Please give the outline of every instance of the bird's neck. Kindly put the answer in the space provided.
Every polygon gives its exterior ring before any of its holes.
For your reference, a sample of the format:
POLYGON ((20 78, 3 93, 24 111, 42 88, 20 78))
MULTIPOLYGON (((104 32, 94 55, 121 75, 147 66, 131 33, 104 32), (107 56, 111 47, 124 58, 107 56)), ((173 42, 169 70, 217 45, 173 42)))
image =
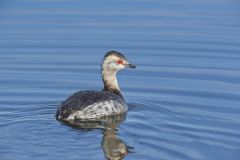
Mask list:
POLYGON ((117 72, 117 71, 108 70, 106 69, 102 69, 102 77, 104 85, 104 90, 108 91, 119 92, 120 94, 120 90, 116 76, 117 72))

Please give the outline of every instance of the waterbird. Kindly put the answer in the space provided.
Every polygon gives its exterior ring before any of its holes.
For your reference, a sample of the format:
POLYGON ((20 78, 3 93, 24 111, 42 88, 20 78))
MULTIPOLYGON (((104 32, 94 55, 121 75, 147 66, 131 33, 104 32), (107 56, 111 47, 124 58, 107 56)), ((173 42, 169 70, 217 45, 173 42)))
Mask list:
POLYGON ((60 104, 57 110, 56 115, 56 119, 60 121, 71 122, 75 120, 92 120, 106 116, 121 114, 127 112, 128 108, 126 101, 125 101, 118 84, 117 78, 116 76, 118 71, 128 67, 133 69, 137 67, 130 63, 126 57, 122 53, 115 51, 110 51, 106 53, 103 59, 101 67, 101 71, 104 87, 101 91, 87 90, 83 91, 79 91, 73 94, 60 104))

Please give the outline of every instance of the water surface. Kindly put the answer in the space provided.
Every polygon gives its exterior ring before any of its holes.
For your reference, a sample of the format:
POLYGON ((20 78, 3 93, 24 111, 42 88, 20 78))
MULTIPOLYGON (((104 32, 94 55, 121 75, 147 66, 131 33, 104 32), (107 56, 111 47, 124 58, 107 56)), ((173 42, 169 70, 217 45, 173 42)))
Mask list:
POLYGON ((100 1, 94 0, 86 1, 64 0, 1 0, 0 5, 0 140, 0 160, 58 159, 75 160, 85 159, 89 160, 106 159, 106 148, 122 147, 124 160, 136 159, 141 160, 185 160, 189 159, 200 160, 239 160, 240 156, 240 20, 240 3, 236 0, 168 1, 123 0, 114 2, 109 0, 100 1), (101 129, 82 130, 64 125, 56 121, 54 115, 58 104, 74 92, 87 89, 102 90, 102 83, 100 75, 100 66, 102 58, 108 50, 116 50, 125 54, 131 62, 139 67, 135 70, 129 70, 121 71, 118 75, 120 86, 124 93, 130 109, 125 120, 114 125, 113 130, 108 131, 101 129))

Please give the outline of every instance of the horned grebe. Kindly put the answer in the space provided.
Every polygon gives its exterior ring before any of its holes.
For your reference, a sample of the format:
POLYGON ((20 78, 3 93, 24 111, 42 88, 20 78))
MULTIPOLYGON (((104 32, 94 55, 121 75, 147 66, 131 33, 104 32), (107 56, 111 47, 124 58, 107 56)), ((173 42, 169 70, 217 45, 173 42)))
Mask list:
POLYGON ((102 78, 104 85, 104 89, 101 91, 80 91, 73 94, 67 99, 62 103, 60 105, 56 113, 56 119, 67 122, 73 121, 79 119, 95 119, 106 116, 118 114, 121 114, 127 111, 128 108, 123 96, 118 85, 116 74, 118 71, 127 67, 130 68, 136 68, 136 65, 130 64, 126 57, 122 54, 116 51, 110 51, 106 53, 102 62, 102 69, 101 67, 102 78))

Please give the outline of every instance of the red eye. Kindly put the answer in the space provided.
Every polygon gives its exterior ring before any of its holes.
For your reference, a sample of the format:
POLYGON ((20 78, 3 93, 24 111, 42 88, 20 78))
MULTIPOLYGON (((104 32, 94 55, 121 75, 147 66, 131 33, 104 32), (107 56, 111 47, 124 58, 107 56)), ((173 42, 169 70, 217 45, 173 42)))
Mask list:
POLYGON ((118 64, 123 64, 123 61, 122 60, 118 60, 117 63, 118 64))

